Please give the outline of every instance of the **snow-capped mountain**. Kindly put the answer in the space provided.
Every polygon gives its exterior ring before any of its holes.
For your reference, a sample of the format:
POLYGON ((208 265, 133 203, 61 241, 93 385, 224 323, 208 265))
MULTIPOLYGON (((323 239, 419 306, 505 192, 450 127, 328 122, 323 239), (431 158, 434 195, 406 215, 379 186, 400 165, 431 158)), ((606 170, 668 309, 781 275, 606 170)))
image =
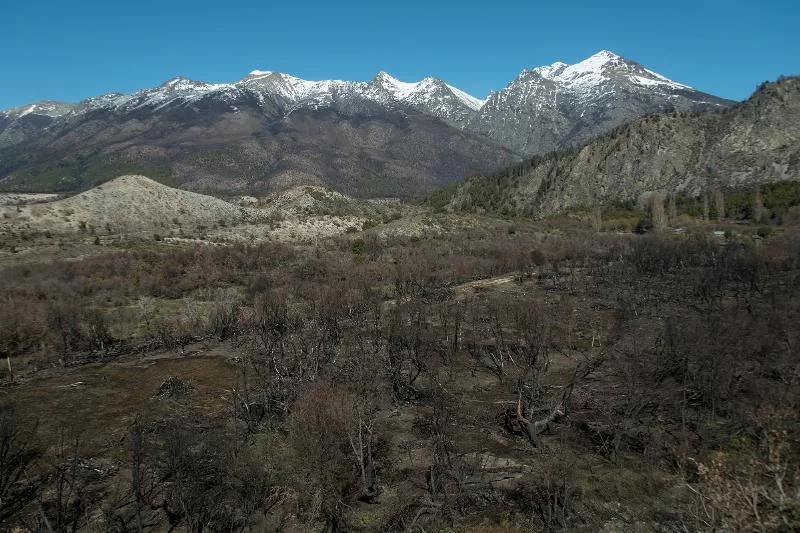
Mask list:
POLYGON ((675 82, 661 75, 646 69, 611 52, 603 50, 585 60, 573 65, 557 62, 550 65, 533 69, 534 72, 543 78, 559 83, 579 93, 583 93, 584 98, 596 96, 598 92, 604 90, 609 82, 616 80, 644 86, 683 90, 692 90, 691 87, 675 82))
POLYGON ((403 82, 382 71, 366 87, 365 94, 376 101, 384 104, 401 103, 411 107, 421 112, 438 118, 452 125, 464 128, 474 115, 485 102, 473 96, 436 78, 427 77, 417 83, 409 83, 403 82))
POLYGON ((578 63, 571 65, 561 62, 524 71, 503 90, 491 94, 469 125, 469 129, 493 139, 521 153, 534 154, 574 146, 635 118, 671 109, 696 111, 729 107, 732 102, 707 94, 671 80, 611 52, 603 50, 578 63))
POLYGON ((36 103, 17 107, 3 112, 3 115, 11 119, 17 120, 30 115, 37 116, 43 116, 53 118, 57 118, 69 112, 73 109, 74 105, 55 101, 41 101, 36 103))
POLYGON ((58 118, 69 113, 75 105, 53 101, 42 101, 33 104, 29 104, 10 109, 0 113, 0 147, 20 143, 37 134, 42 130, 50 125, 58 118))
MULTIPOLYGON (((144 110, 155 112, 177 107, 203 109, 212 103, 238 109, 237 103, 256 102, 268 116, 284 116, 301 109, 330 109, 349 115, 415 111, 439 119, 452 126, 486 136, 522 154, 538 153, 579 143, 630 119, 671 108, 696 110, 729 106, 730 102, 702 93, 647 69, 636 63, 604 50, 574 65, 561 62, 524 71, 507 87, 482 100, 436 78, 428 77, 413 83, 401 81, 382 71, 369 82, 333 80, 309 81, 279 72, 255 70, 235 83, 208 83, 177 77, 157 87, 144 89, 131 94, 112 93, 88 99, 75 105, 52 102, 42 102, 9 110, 0 116, 8 124, 28 115, 70 120, 89 112, 101 110, 121 114, 144 110), (208 105, 195 107, 202 100, 208 105)), ((0 146, 22 138, 17 136, 0 141, 0 146)), ((52 121, 42 121, 41 127, 49 126, 52 121)))
POLYGON ((63 189, 78 188, 92 175, 116 172, 117 167, 132 172, 143 166, 183 183, 185 187, 210 192, 262 193, 293 184, 323 184, 357 195, 414 195, 469 173, 487 171, 518 160, 520 156, 494 142, 464 129, 481 105, 481 101, 440 80, 429 77, 415 83, 401 82, 383 71, 367 82, 333 80, 309 81, 281 72, 255 70, 235 83, 207 83, 179 77, 154 87, 127 94, 112 93, 90 98, 71 106, 60 118, 39 124, 39 129, 3 137, 4 131, 16 132, 17 118, 0 115, 0 187, 21 189, 45 181, 63 189))
MULTIPOLYGON (((359 82, 335 80, 310 81, 280 72, 255 70, 241 80, 228 84, 200 82, 179 77, 170 80, 157 87, 144 89, 131 94, 111 93, 87 99, 76 104, 41 102, 12 109, 0 114, 0 118, 10 123, 29 114, 73 120, 89 112, 102 111, 123 114, 146 110, 154 113, 176 107, 191 107, 202 101, 212 100, 218 104, 229 104, 235 109, 237 102, 255 102, 269 115, 286 115, 299 109, 314 109, 331 108, 346 114, 377 114, 387 111, 415 111, 440 119, 449 124, 463 129, 485 102, 439 79, 428 77, 416 83, 403 82, 382 71, 369 82, 359 82)), ((0 146, 12 143, 0 141, 0 146)))
POLYGON ((125 161, 125 165, 162 165, 164 173, 179 173, 178 179, 203 179, 198 188, 223 187, 225 180, 243 184, 243 193, 255 179, 267 190, 280 174, 279 182, 346 182, 356 194, 362 183, 393 178, 418 180, 423 187, 514 161, 527 155, 573 146, 632 119, 669 109, 700 110, 728 107, 731 103, 668 79, 611 52, 603 51, 573 65, 560 62, 524 71, 506 87, 482 100, 437 78, 428 77, 416 82, 404 82, 382 71, 369 81, 306 80, 284 73, 257 69, 233 83, 210 83, 178 77, 157 86, 128 94, 108 93, 73 104, 39 102, 0 113, 0 186, 20 173, 50 164, 58 174, 76 154, 111 154, 125 161), (207 163, 234 152, 236 161, 212 169, 207 163))

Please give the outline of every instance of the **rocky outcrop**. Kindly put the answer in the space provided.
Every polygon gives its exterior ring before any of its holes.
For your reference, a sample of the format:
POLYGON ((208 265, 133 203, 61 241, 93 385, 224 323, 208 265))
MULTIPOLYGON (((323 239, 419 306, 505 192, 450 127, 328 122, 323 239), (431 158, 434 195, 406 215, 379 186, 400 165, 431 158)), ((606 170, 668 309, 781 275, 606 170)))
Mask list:
POLYGON ((539 217, 557 213, 568 208, 622 200, 638 199, 643 193, 681 191, 696 193, 709 188, 729 189, 740 188, 753 183, 800 179, 800 78, 793 77, 762 85, 750 99, 725 112, 699 113, 676 112, 645 118, 615 130, 579 148, 566 152, 554 152, 507 169, 495 175, 468 180, 457 189, 449 206, 454 209, 472 209, 484 203, 485 191, 490 190, 495 195, 492 210, 517 212, 539 217))

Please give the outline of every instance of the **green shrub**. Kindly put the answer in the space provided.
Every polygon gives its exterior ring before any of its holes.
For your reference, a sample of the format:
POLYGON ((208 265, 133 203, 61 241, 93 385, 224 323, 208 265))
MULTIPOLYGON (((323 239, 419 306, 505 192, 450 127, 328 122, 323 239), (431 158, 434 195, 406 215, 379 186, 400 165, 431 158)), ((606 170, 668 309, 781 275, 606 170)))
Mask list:
POLYGON ((771 227, 767 226, 760 226, 757 231, 757 235, 762 238, 766 238, 770 236, 772 234, 773 230, 771 227))

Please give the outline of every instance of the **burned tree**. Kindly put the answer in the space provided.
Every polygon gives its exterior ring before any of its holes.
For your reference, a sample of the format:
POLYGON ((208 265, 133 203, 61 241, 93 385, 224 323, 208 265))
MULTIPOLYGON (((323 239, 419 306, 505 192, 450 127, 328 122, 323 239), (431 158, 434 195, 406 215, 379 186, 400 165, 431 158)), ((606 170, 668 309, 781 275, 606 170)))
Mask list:
POLYGON ((38 492, 40 480, 30 474, 34 464, 41 454, 35 443, 33 432, 25 429, 22 425, 14 403, 0 403, 0 524, 4 523, 20 511, 35 498, 38 492))
POLYGON ((307 389, 300 395, 293 409, 290 420, 290 439, 296 463, 295 468, 302 474, 297 477, 303 506, 308 519, 312 521, 321 520, 325 525, 326 531, 333 532, 343 530, 348 508, 355 501, 361 499, 369 501, 378 495, 374 467, 374 452, 376 435, 373 417, 365 405, 340 388, 319 381, 307 389))

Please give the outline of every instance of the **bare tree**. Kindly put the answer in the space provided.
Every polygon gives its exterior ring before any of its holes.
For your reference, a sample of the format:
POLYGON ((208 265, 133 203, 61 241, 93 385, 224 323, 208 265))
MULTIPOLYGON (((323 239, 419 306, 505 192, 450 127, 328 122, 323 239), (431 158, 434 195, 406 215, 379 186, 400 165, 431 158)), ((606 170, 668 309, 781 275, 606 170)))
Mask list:
POLYGON ((406 303, 398 303, 391 311, 388 330, 386 337, 386 370, 395 395, 398 400, 404 400, 411 399, 417 396, 416 380, 428 369, 429 358, 436 349, 436 343, 428 319, 428 307, 421 297, 415 295, 406 303))
POLYGON ((753 221, 757 223, 761 222, 763 214, 763 202, 761 193, 761 189, 760 185, 756 184, 754 188, 753 197, 753 202, 752 211, 753 221))
POLYGON ((591 211, 590 218, 592 230, 599 233, 602 229, 602 206, 598 203, 594 205, 591 211))
POLYGON ((87 492, 89 479, 82 456, 82 440, 80 435, 76 432, 62 428, 59 435, 59 439, 54 458, 56 462, 48 477, 48 488, 46 492, 50 495, 39 508, 41 519, 49 530, 59 533, 75 532, 84 525, 87 519, 87 512, 88 496, 87 492))
POLYGON ((667 226, 667 217, 664 208, 664 202, 663 195, 658 192, 651 194, 648 200, 648 209, 650 216, 652 227, 654 231, 663 231, 667 226))
POLYGON ((60 362, 62 366, 66 364, 67 360, 67 355, 80 340, 81 334, 81 310, 79 305, 73 301, 65 298, 62 300, 53 301, 49 307, 47 316, 49 325, 52 331, 54 343, 60 353, 60 362))
POLYGON ((712 192, 713 202, 717 220, 721 222, 725 216, 725 209, 724 194, 720 188, 714 188, 712 192))
POLYGON ((668 221, 670 225, 675 225, 677 222, 676 194, 673 192, 669 194, 668 203, 668 221))
POLYGON ((255 432, 257 427, 264 419, 267 413, 267 409, 264 403, 248 399, 249 393, 249 389, 245 382, 245 396, 242 396, 236 387, 231 392, 234 405, 234 412, 238 416, 246 421, 248 430, 251 433, 255 432))
POLYGON ((575 509, 576 490, 574 485, 576 481, 576 468, 568 453, 566 441, 561 441, 554 451, 545 451, 544 455, 535 469, 533 474, 525 483, 522 490, 529 496, 532 513, 541 523, 542 531, 565 531, 571 529, 571 522, 575 509))
POLYGON ((515 414, 515 419, 507 419, 507 428, 513 428, 512 431, 517 432, 513 423, 516 422, 523 433, 534 447, 541 447, 541 442, 538 435, 553 422, 557 420, 565 414, 563 397, 558 399, 550 412, 545 417, 538 420, 530 420, 523 404, 522 394, 520 393, 518 397, 515 414))
POLYGON ((35 443, 34 431, 23 428, 14 403, 0 403, 0 524, 4 523, 20 511, 35 498, 39 488, 39 479, 30 475, 33 466, 41 454, 35 443))
POLYGON ((366 410, 345 391, 322 382, 316 382, 302 393, 293 407, 290 419, 290 437, 296 462, 295 468, 301 474, 297 477, 307 516, 312 520, 323 520, 326 530, 332 533, 344 529, 348 506, 359 498, 371 499, 375 496, 374 478, 371 472, 374 436, 374 423, 366 410))

